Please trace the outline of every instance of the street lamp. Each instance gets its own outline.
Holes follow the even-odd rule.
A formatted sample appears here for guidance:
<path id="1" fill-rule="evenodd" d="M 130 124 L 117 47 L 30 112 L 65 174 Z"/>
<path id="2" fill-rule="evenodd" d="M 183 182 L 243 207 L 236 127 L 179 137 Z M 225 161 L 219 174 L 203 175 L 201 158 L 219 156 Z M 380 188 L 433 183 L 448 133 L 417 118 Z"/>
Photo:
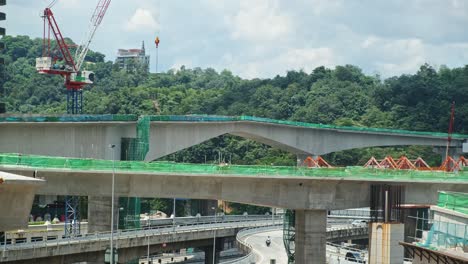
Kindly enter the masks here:
<path id="1" fill-rule="evenodd" d="M 176 198 L 173 198 L 173 214 L 172 212 L 173 220 L 173 231 L 175 231 L 175 226 L 176 210 Z"/>
<path id="2" fill-rule="evenodd" d="M 217 216 L 217 206 L 211 208 L 215 210 L 215 218 L 214 216 L 215 221 L 214 232 L 213 249 L 213 257 L 212 264 L 215 264 L 216 248 L 216 232 Z"/>
<path id="3" fill-rule="evenodd" d="M 112 168 L 112 188 L 111 193 L 112 191 L 111 197 L 112 201 L 111 202 L 111 226 L 110 245 L 110 264 L 114 264 L 114 250 L 113 243 L 114 223 L 114 199 L 115 179 L 115 145 L 110 143 L 109 147 L 111 148 L 112 152 L 113 167 Z"/>

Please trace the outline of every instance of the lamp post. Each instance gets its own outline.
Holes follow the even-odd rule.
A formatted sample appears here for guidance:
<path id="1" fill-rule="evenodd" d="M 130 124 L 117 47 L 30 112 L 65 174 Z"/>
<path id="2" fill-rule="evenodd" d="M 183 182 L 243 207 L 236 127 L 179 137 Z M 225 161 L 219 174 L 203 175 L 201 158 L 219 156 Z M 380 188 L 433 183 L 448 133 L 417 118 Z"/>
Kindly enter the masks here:
<path id="1" fill-rule="evenodd" d="M 176 198 L 173 198 L 173 212 L 172 214 L 173 218 L 173 222 L 172 220 L 173 224 L 173 229 L 175 232 L 175 226 L 176 210 Z"/>
<path id="2" fill-rule="evenodd" d="M 6 251 L 7 237 L 7 233 L 8 232 L 4 231 L 4 238 L 3 253 L 3 257 L 7 256 L 6 255 Z"/>
<path id="3" fill-rule="evenodd" d="M 112 152 L 113 165 L 112 172 L 112 187 L 111 193 L 112 191 L 111 197 L 112 201 L 111 202 L 111 225 L 110 244 L 110 264 L 114 264 L 114 247 L 113 243 L 114 223 L 114 199 L 115 179 L 115 146 L 116 145 L 112 144 L 108 146 L 111 148 Z"/>
<path id="4" fill-rule="evenodd" d="M 213 259 L 212 264 L 215 264 L 216 260 L 215 262 L 216 252 L 216 232 L 217 216 L 217 206 L 211 209 L 213 209 L 215 210 L 215 218 L 214 216 L 215 222 L 214 232 L 213 249 Z"/>

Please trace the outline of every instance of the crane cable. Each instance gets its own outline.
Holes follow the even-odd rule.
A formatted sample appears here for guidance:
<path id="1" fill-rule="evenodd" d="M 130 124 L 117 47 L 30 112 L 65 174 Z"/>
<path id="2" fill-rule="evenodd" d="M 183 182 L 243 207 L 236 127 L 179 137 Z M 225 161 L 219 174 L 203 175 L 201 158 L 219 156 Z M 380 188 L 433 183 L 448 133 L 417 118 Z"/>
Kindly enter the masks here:
<path id="1" fill-rule="evenodd" d="M 160 4 L 160 0 L 158 0 L 157 3 L 157 16 L 156 23 L 158 28 L 157 29 L 155 42 L 156 52 L 156 57 L 155 72 L 157 75 L 158 71 L 158 47 L 160 40 L 159 36 L 160 34 L 160 17 L 161 11 Z"/>
<path id="2" fill-rule="evenodd" d="M 56 4 L 57 0 L 53 0 L 47 7 L 47 8 L 51 8 Z"/>

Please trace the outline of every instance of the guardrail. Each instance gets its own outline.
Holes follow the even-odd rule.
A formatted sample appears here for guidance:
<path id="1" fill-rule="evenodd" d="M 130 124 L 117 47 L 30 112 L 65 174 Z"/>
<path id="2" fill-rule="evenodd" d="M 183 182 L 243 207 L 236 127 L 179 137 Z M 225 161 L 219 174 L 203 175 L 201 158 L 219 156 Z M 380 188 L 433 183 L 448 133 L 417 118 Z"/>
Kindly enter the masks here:
<path id="1" fill-rule="evenodd" d="M 228 215 L 208 216 L 198 216 L 180 217 L 176 217 L 175 220 L 172 218 L 164 218 L 148 219 L 140 220 L 141 226 L 145 227 L 149 226 L 166 225 L 172 225 L 173 221 L 177 224 L 184 224 L 197 222 L 200 223 L 212 222 L 216 220 L 219 222 L 222 221 L 241 221 L 244 219 L 257 219 L 261 220 L 268 219 L 273 220 L 282 219 L 282 215 L 278 214 L 273 216 L 269 215 Z"/>
<path id="2" fill-rule="evenodd" d="M 156 235 L 173 234 L 192 232 L 207 230 L 217 230 L 229 228 L 245 228 L 246 224 L 238 224 L 241 223 L 248 223 L 254 226 L 262 226 L 271 222 L 271 217 L 266 216 L 262 217 L 255 216 L 253 217 L 246 217 L 234 219 L 210 221 L 189 223 L 172 225 L 165 225 L 149 226 L 141 228 L 114 231 L 114 240 L 133 238 L 134 237 L 144 237 Z M 48 247 L 52 247 L 62 245 L 71 245 L 91 242 L 92 241 L 109 241 L 111 232 L 109 231 L 103 232 L 89 233 L 85 235 L 57 240 L 58 239 L 26 243 L 8 244 L 5 246 L 3 240 L 0 244 L 0 250 L 8 251 L 12 250 Z M 282 219 L 278 219 L 277 221 L 282 221 Z"/>
<path id="3" fill-rule="evenodd" d="M 243 230 L 239 232 L 238 233 L 236 237 L 237 244 L 239 249 L 244 252 L 247 252 L 247 255 L 237 259 L 225 262 L 222 263 L 224 264 L 251 264 L 256 262 L 256 257 L 254 253 L 253 252 L 253 247 L 242 238 L 255 233 L 264 232 L 268 231 L 275 230 L 282 227 L 282 223 L 274 225 L 276 224 L 273 223 L 273 225 L 264 227 L 254 228 L 250 228 Z"/>
<path id="4" fill-rule="evenodd" d="M 277 224 L 279 225 L 274 225 L 256 228 L 249 228 L 241 231 L 237 234 L 236 238 L 237 244 L 239 249 L 247 254 L 240 258 L 226 262 L 226 264 L 234 264 L 232 263 L 241 264 L 251 264 L 256 262 L 256 257 L 253 251 L 253 247 L 249 243 L 245 242 L 244 238 L 252 234 L 274 230 L 277 230 L 278 228 L 282 228 L 282 224 Z M 349 224 L 347 225 L 342 225 L 333 227 L 327 227 L 327 233 L 332 235 L 337 231 L 347 231 L 345 232 L 339 232 L 339 234 L 350 235 L 353 232 L 346 232 L 348 231 L 366 229 L 367 231 L 367 225 L 353 225 Z M 361 252 L 360 250 L 349 247 L 350 251 Z M 331 246 L 335 246 L 337 245 L 330 242 L 327 242 L 327 245 Z"/>

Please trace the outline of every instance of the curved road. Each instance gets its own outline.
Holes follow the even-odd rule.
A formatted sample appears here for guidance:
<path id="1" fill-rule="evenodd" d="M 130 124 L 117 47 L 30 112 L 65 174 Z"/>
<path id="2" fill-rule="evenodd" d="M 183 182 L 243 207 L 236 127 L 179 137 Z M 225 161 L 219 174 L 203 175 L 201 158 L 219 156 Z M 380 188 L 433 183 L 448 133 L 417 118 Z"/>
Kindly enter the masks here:
<path id="1" fill-rule="evenodd" d="M 270 231 L 258 233 L 251 235 L 244 240 L 251 245 L 255 254 L 258 256 L 257 264 L 270 264 L 270 259 L 276 259 L 277 264 L 287 263 L 287 257 L 286 250 L 283 243 L 282 237 L 283 231 L 281 230 L 277 230 L 273 231 Z M 268 236 L 270 236 L 271 242 L 270 246 L 268 248 L 265 242 Z"/>

